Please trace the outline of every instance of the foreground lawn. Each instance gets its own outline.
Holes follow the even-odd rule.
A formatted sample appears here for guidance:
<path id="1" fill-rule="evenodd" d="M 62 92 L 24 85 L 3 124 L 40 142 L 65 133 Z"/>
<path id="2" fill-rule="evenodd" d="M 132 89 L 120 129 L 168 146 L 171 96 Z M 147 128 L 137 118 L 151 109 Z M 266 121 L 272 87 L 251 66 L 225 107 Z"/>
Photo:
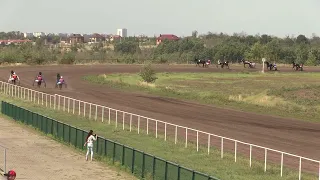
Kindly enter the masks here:
<path id="1" fill-rule="evenodd" d="M 244 72 L 242 73 L 157 73 L 158 80 L 153 84 L 142 83 L 142 80 L 138 74 L 111 74 L 96 76 L 87 76 L 83 79 L 94 83 L 105 84 L 117 88 L 128 90 L 144 91 L 148 93 L 187 100 L 191 100 L 203 103 L 243 110 L 249 110 L 253 112 L 266 114 L 279 115 L 277 116 L 296 118 L 308 121 L 320 121 L 320 73 L 267 73 L 263 74 L 255 72 L 251 73 Z"/>
<path id="2" fill-rule="evenodd" d="M 212 175 L 221 179 L 222 180 L 231 180 L 235 179 L 240 180 L 276 180 L 281 179 L 285 180 L 294 179 L 298 179 L 298 171 L 292 171 L 285 168 L 282 179 L 280 176 L 280 167 L 268 165 L 266 174 L 263 170 L 265 164 L 254 160 L 250 169 L 249 164 L 249 159 L 238 155 L 237 162 L 235 164 L 233 154 L 224 153 L 224 159 L 220 159 L 220 152 L 213 148 L 208 156 L 206 147 L 201 147 L 198 152 L 195 151 L 195 147 L 191 144 L 188 148 L 184 148 L 184 144 L 174 144 L 173 140 L 169 139 L 165 142 L 161 136 L 157 140 L 152 134 L 146 135 L 146 133 L 142 131 L 140 135 L 135 131 L 130 132 L 128 127 L 123 131 L 120 126 L 117 130 L 113 124 L 108 125 L 108 124 L 86 119 L 62 112 L 58 112 L 51 109 L 45 109 L 41 106 L 36 105 L 29 102 L 11 98 L 1 95 L 0 98 L 6 101 L 58 120 L 85 130 L 93 129 L 99 136 L 102 136 L 107 138 L 143 151 L 171 161 L 192 169 Z M 303 174 L 303 179 L 316 179 L 316 176 L 308 174 Z"/>

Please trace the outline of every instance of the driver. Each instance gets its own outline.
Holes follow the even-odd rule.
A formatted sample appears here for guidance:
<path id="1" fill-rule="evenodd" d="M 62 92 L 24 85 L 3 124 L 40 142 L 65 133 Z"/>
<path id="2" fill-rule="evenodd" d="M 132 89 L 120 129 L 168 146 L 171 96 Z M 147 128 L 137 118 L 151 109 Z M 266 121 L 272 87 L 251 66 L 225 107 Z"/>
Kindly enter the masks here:
<path id="1" fill-rule="evenodd" d="M 35 81 L 37 82 L 41 81 L 45 81 L 44 80 L 42 73 L 43 72 L 39 72 L 39 73 L 36 77 Z"/>
<path id="2" fill-rule="evenodd" d="M 19 80 L 19 76 L 12 70 L 10 76 L 9 75 L 9 80 L 7 81 Z"/>
<path id="3" fill-rule="evenodd" d="M 60 76 L 59 80 L 57 84 L 62 84 L 66 81 L 63 79 L 63 76 Z"/>

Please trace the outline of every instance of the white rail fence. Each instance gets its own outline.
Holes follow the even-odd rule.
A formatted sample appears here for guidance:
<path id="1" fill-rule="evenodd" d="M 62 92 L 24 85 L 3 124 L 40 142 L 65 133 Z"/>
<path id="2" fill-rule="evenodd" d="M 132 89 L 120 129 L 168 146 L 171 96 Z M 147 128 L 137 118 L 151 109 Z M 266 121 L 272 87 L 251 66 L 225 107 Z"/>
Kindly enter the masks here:
<path id="1" fill-rule="evenodd" d="M 116 128 L 120 127 L 124 130 L 128 127 L 130 131 L 136 130 L 138 134 L 142 133 L 150 134 L 154 134 L 156 138 L 164 138 L 164 142 L 169 138 L 173 139 L 176 145 L 178 141 L 182 141 L 187 148 L 190 142 L 195 145 L 197 151 L 199 151 L 199 146 L 202 145 L 207 147 L 207 153 L 209 154 L 213 147 L 220 147 L 221 157 L 222 159 L 224 156 L 224 152 L 229 151 L 234 153 L 234 160 L 236 163 L 238 153 L 247 154 L 249 157 L 249 166 L 252 167 L 252 158 L 254 157 L 264 161 L 264 171 L 267 172 L 267 161 L 280 162 L 280 175 L 282 178 L 284 165 L 298 168 L 299 180 L 301 180 L 302 166 L 303 164 L 306 171 L 318 174 L 319 180 L 320 180 L 320 161 L 304 157 L 281 151 L 257 145 L 244 142 L 234 139 L 205 132 L 199 130 L 170 123 L 124 111 L 68 97 L 56 94 L 52 95 L 27 88 L 10 84 L 5 82 L 0 81 L 1 85 L 0 92 L 6 95 L 26 100 L 49 108 L 66 112 L 97 121 L 105 122 L 109 124 L 114 123 Z"/>
<path id="2" fill-rule="evenodd" d="M 1 145 L 0 146 L 0 154 L 1 152 L 0 157 L 0 175 L 3 171 L 3 173 L 6 173 L 7 155 L 7 148 Z"/>

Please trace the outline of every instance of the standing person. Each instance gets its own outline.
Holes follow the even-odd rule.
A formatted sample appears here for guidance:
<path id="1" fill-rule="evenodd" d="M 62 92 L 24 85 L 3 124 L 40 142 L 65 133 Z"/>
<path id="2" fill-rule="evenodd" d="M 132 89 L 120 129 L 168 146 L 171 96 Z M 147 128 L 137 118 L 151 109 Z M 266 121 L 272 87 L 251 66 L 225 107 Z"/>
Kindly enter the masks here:
<path id="1" fill-rule="evenodd" d="M 90 151 L 91 155 L 91 162 L 93 158 L 93 141 L 96 141 L 97 139 L 97 135 L 92 133 L 94 132 L 91 130 L 90 130 L 86 139 L 86 141 L 84 145 L 84 146 L 88 145 L 87 146 L 86 161 L 88 161 L 88 156 Z"/>
<path id="2" fill-rule="evenodd" d="M 15 180 L 16 176 L 16 172 L 13 170 L 11 170 L 7 173 L 3 175 L 7 178 L 4 180 Z"/>

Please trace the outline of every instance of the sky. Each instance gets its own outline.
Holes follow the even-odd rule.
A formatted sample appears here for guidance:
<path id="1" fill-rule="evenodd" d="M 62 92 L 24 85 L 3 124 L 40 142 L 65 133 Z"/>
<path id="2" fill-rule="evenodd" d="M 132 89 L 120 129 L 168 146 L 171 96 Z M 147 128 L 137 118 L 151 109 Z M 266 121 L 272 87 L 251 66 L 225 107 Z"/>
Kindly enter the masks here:
<path id="1" fill-rule="evenodd" d="M 229 34 L 244 32 L 251 35 L 262 34 L 268 34 L 281 37 L 288 35 L 298 36 L 299 34 L 303 34 L 310 38 L 313 33 L 320 35 L 320 0 L 51 0 L 0 0 L 0 31 L 44 32 L 49 33 L 97 33 L 116 34 L 116 29 L 121 28 L 127 28 L 129 36 L 144 34 L 150 36 L 162 34 L 175 34 L 179 36 L 190 36 L 193 30 L 197 30 L 200 35 L 208 32 L 219 33 L 221 32 Z"/>

